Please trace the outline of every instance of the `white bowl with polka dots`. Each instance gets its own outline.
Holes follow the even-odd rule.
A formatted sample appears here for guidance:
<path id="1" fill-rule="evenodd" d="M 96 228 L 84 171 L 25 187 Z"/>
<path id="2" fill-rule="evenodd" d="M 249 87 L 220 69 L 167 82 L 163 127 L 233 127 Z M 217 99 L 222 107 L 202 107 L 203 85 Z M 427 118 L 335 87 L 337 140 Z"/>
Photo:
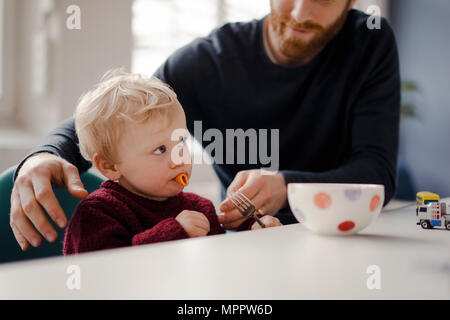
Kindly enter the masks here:
<path id="1" fill-rule="evenodd" d="M 371 184 L 351 184 L 329 183 L 289 183 L 287 187 L 288 199 L 290 207 L 297 220 L 313 232 L 324 235 L 350 235 L 355 234 L 365 228 L 377 218 L 383 206 L 385 193 L 383 185 Z"/>

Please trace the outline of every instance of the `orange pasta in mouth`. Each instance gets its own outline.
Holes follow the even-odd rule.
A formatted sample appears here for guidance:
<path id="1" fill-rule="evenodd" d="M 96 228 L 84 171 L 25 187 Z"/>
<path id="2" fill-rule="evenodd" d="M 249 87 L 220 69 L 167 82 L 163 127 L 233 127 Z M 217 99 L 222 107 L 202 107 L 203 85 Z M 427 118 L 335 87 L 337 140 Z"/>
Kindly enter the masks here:
<path id="1" fill-rule="evenodd" d="M 176 182 L 184 186 L 187 186 L 189 182 L 189 179 L 187 175 L 188 174 L 182 173 L 178 175 L 177 175 L 175 179 Z"/>

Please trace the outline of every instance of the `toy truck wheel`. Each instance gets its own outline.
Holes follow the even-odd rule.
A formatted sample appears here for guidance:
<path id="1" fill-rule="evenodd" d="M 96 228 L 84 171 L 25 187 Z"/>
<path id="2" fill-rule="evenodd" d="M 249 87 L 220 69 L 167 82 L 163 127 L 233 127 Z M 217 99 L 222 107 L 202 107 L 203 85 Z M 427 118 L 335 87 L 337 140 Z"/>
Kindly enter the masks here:
<path id="1" fill-rule="evenodd" d="M 450 221 L 447 221 L 445 226 L 447 230 L 450 230 Z"/>
<path id="2" fill-rule="evenodd" d="M 429 221 L 427 220 L 422 220 L 421 223 L 421 227 L 424 229 L 430 229 L 431 227 L 431 225 Z"/>

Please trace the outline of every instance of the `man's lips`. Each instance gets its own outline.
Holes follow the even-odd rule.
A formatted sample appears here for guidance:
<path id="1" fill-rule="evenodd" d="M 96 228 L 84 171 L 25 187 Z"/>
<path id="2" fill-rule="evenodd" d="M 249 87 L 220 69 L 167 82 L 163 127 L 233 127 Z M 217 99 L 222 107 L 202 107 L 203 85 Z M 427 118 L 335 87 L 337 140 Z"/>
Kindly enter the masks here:
<path id="1" fill-rule="evenodd" d="M 286 26 L 290 29 L 295 33 L 302 34 L 308 34 L 312 32 L 311 30 L 301 29 L 296 28 L 291 26 Z"/>

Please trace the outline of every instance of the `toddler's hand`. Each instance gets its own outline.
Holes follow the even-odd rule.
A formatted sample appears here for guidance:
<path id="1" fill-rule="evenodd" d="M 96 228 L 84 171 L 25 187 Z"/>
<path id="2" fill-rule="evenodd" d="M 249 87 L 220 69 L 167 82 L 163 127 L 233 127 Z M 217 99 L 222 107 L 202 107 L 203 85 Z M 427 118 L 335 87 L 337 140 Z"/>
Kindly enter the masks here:
<path id="1" fill-rule="evenodd" d="M 265 215 L 260 218 L 260 219 L 264 224 L 266 227 L 267 228 L 271 227 L 282 226 L 282 224 L 279 220 L 279 219 L 274 217 L 270 215 Z M 261 229 L 261 226 L 255 221 L 252 226 L 250 230 Z"/>
<path id="2" fill-rule="evenodd" d="M 209 233 L 210 229 L 210 224 L 208 219 L 202 212 L 188 210 L 184 210 L 180 213 L 179 213 L 175 219 L 180 223 L 190 237 L 196 237 L 205 236 Z"/>

